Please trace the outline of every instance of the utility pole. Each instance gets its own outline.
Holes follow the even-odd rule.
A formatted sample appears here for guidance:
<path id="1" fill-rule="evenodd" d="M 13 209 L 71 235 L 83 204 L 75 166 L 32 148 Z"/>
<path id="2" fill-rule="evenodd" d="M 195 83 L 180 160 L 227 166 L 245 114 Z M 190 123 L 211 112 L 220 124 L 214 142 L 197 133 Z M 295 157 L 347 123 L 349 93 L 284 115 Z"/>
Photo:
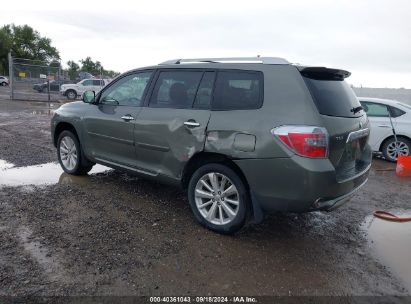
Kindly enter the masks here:
<path id="1" fill-rule="evenodd" d="M 13 71 L 13 60 L 11 54 L 11 52 L 8 53 L 9 71 L 9 85 L 11 89 L 11 94 L 10 99 L 13 100 L 14 100 L 14 88 Z"/>

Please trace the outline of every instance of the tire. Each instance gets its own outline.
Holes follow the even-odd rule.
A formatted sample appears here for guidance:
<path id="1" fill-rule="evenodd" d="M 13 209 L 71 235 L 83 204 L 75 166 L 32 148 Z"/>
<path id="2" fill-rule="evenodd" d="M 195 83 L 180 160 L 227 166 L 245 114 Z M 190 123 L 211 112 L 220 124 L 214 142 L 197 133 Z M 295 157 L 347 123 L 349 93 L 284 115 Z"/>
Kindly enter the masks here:
<path id="1" fill-rule="evenodd" d="M 211 163 L 202 166 L 193 173 L 188 186 L 188 197 L 190 205 L 195 217 L 200 224 L 205 227 L 216 232 L 224 234 L 232 234 L 240 230 L 245 224 L 250 204 L 249 194 L 247 188 L 242 180 L 235 171 L 225 165 L 215 163 Z M 213 188 L 211 181 L 213 180 L 217 182 Z M 225 186 L 222 186 L 224 177 L 226 179 Z M 227 191 L 227 195 L 223 194 Z M 204 208 L 200 208 L 201 204 Z M 203 183 L 207 183 L 207 186 Z"/>
<path id="2" fill-rule="evenodd" d="M 75 90 L 69 89 L 71 90 L 67 90 L 65 94 L 66 94 L 67 98 L 70 100 L 75 100 L 77 97 L 77 92 Z"/>
<path id="3" fill-rule="evenodd" d="M 59 136 L 57 143 L 57 149 L 58 159 L 61 166 L 64 171 L 69 174 L 76 175 L 85 175 L 91 170 L 93 166 L 88 164 L 86 165 L 82 164 L 82 152 L 81 147 L 76 135 L 71 132 L 66 130 L 62 132 Z"/>
<path id="4" fill-rule="evenodd" d="M 382 147 L 382 152 L 385 159 L 394 163 L 397 159 L 398 154 L 395 150 L 395 140 L 393 137 L 385 141 Z M 411 155 L 411 142 L 409 139 L 399 136 L 401 137 L 397 137 L 398 144 L 400 151 L 400 155 L 408 156 Z"/>
<path id="5" fill-rule="evenodd" d="M 2 86 L 6 86 L 8 84 L 6 82 L 2 82 L 1 85 Z"/>

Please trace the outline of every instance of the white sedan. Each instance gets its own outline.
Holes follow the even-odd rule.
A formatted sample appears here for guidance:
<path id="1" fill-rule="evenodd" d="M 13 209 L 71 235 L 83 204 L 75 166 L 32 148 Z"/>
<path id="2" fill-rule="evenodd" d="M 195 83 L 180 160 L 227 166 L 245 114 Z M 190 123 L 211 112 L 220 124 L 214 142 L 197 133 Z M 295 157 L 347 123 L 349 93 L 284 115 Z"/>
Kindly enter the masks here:
<path id="1" fill-rule="evenodd" d="M 358 98 L 368 117 L 371 125 L 371 130 L 369 142 L 372 148 L 376 152 L 381 152 L 386 159 L 390 161 L 396 161 L 398 155 L 411 155 L 411 106 L 397 101 L 377 98 L 358 97 Z M 395 143 L 395 139 L 392 128 L 393 124 L 397 138 L 397 144 Z"/>

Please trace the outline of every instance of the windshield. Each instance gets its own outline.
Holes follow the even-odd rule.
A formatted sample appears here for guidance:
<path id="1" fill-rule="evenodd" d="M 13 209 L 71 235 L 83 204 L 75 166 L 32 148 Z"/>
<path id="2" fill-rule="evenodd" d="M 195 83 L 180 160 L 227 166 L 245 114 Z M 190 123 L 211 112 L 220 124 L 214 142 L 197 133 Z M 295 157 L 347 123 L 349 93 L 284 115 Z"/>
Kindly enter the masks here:
<path id="1" fill-rule="evenodd" d="M 343 80 L 319 80 L 303 77 L 311 93 L 315 103 L 320 113 L 321 114 L 330 116 L 349 117 L 359 117 L 365 113 L 360 109 L 361 105 L 358 100 L 355 94 L 348 84 Z"/>

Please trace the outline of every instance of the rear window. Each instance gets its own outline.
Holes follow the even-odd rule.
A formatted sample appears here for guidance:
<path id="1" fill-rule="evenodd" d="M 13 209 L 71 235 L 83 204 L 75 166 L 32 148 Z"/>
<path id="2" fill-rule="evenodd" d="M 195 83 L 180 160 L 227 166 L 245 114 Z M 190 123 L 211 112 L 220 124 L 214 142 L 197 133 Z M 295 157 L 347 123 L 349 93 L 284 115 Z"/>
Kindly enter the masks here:
<path id="1" fill-rule="evenodd" d="M 330 116 L 349 117 L 361 117 L 364 113 L 362 110 L 355 113 L 352 110 L 361 106 L 355 94 L 348 84 L 343 80 L 320 80 L 303 77 L 311 93 L 315 103 L 320 113 L 321 114 Z"/>
<path id="2" fill-rule="evenodd" d="M 220 71 L 217 76 L 212 107 L 213 110 L 232 110 L 255 109 L 260 108 L 262 104 L 263 94 L 263 75 L 261 72 L 245 71 Z"/>
<path id="3" fill-rule="evenodd" d="M 154 88 L 149 105 L 150 107 L 173 108 L 191 108 L 201 79 L 203 75 L 203 71 L 192 71 L 182 70 L 180 71 L 164 71 L 160 72 L 159 76 Z"/>
<path id="4" fill-rule="evenodd" d="M 369 117 L 389 117 L 389 114 L 388 109 L 386 105 L 382 104 L 367 102 L 361 102 L 362 105 L 365 111 Z"/>

